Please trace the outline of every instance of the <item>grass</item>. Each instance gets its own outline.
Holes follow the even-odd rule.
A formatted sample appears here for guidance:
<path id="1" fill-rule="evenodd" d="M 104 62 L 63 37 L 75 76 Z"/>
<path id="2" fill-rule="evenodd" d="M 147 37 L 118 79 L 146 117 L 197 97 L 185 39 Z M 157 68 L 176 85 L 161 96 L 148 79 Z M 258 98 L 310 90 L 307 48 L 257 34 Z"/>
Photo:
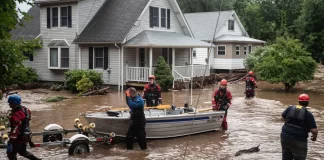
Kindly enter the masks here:
<path id="1" fill-rule="evenodd" d="M 68 98 L 61 96 L 53 96 L 55 97 L 50 97 L 45 100 L 47 102 L 56 102 L 63 101 L 63 100 Z"/>

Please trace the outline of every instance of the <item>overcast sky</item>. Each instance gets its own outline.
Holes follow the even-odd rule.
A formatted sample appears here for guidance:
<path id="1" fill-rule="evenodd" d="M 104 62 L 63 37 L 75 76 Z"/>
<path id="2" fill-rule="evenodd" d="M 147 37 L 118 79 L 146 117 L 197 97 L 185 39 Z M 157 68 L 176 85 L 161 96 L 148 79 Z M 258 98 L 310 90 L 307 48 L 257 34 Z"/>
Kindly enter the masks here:
<path id="1" fill-rule="evenodd" d="M 28 3 L 18 3 L 16 0 L 16 4 L 18 4 L 16 6 L 18 10 L 18 8 L 22 11 L 26 12 L 32 7 L 29 5 L 26 4 Z M 21 15 L 19 15 L 20 17 L 21 19 Z M 27 0 L 30 1 L 32 0 Z"/>

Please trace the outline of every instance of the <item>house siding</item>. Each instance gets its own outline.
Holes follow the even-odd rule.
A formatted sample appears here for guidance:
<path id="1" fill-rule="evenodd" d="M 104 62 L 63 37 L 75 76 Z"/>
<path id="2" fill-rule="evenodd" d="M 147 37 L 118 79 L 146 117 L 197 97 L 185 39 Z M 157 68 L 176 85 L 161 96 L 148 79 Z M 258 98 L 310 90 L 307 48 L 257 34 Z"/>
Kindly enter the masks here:
<path id="1" fill-rule="evenodd" d="M 190 49 L 178 48 L 176 48 L 175 51 L 175 66 L 182 66 L 186 65 L 190 63 Z"/>
<path id="2" fill-rule="evenodd" d="M 82 45 L 81 48 L 81 69 L 86 70 L 90 69 L 89 68 L 89 47 L 108 47 L 108 56 L 109 62 L 108 60 L 108 65 L 110 69 L 110 73 L 107 72 L 107 70 L 93 69 L 96 71 L 103 74 L 102 75 L 105 84 L 118 85 L 119 77 L 119 71 L 120 73 L 118 60 L 119 58 L 119 49 L 117 48 L 113 45 Z"/>
<path id="3" fill-rule="evenodd" d="M 105 1 L 106 0 L 80 0 L 78 6 L 79 4 L 79 23 L 78 21 L 79 28 L 78 33 L 81 33 L 82 31 L 93 17 L 94 16 Z"/>
<path id="4" fill-rule="evenodd" d="M 194 48 L 196 51 L 196 57 L 193 57 L 193 64 L 197 64 L 206 65 L 207 63 L 206 64 L 206 59 L 208 56 L 208 48 Z"/>
<path id="5" fill-rule="evenodd" d="M 47 7 L 51 7 L 51 4 L 40 8 L 40 19 L 41 31 L 43 47 L 40 49 L 35 50 L 34 61 L 29 63 L 30 66 L 36 70 L 38 74 L 41 81 L 64 81 L 64 72 L 68 70 L 54 69 L 49 69 L 48 65 L 49 59 L 48 54 L 48 48 L 49 50 L 48 44 L 54 39 L 64 39 L 70 44 L 69 51 L 69 69 L 77 69 L 78 50 L 77 46 L 72 43 L 75 37 L 77 30 L 77 3 L 67 4 L 55 5 L 55 7 L 72 6 L 72 28 L 64 27 L 47 28 Z"/>
<path id="6" fill-rule="evenodd" d="M 222 27 L 217 33 L 215 37 L 216 38 L 220 36 L 225 34 L 236 35 L 243 35 L 243 32 L 241 28 L 238 23 L 236 18 L 234 18 L 234 31 L 230 30 L 228 30 L 228 21 L 226 21 L 226 22 Z"/>
<path id="7" fill-rule="evenodd" d="M 123 66 L 124 64 L 123 69 L 123 80 L 125 86 L 126 78 L 126 64 L 128 64 L 128 66 L 133 67 L 137 66 L 136 65 L 136 48 L 124 48 L 124 54 L 123 63 L 124 61 Z"/>
<path id="8" fill-rule="evenodd" d="M 178 19 L 175 14 L 173 9 L 169 1 L 170 0 L 152 0 L 152 2 L 148 5 L 151 6 L 162 8 L 165 8 L 170 9 L 170 29 L 162 28 L 150 28 L 150 25 L 149 8 L 148 8 L 145 10 L 143 15 L 138 23 L 134 28 L 127 39 L 128 40 L 132 38 L 143 31 L 144 30 L 154 30 L 165 31 L 176 32 L 185 35 L 185 33 Z M 160 22 L 159 20 L 159 25 L 161 25 Z"/>
<path id="9" fill-rule="evenodd" d="M 226 46 L 225 49 L 226 47 L 226 51 L 225 55 L 218 55 L 218 48 L 215 48 L 214 58 L 219 58 L 228 59 L 232 58 L 233 49 L 232 44 L 233 43 L 216 43 L 213 45 L 220 46 Z"/>

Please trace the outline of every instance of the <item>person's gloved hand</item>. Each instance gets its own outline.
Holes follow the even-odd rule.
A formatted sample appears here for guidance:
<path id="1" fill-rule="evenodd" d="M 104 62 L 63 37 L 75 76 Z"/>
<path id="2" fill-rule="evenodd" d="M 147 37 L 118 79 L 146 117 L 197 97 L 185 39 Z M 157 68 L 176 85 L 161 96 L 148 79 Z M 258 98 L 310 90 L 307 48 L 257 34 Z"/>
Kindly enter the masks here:
<path id="1" fill-rule="evenodd" d="M 130 97 L 130 94 L 128 89 L 125 93 L 126 95 L 126 97 Z"/>
<path id="2" fill-rule="evenodd" d="M 312 136 L 311 135 L 311 140 L 314 141 L 316 141 L 316 137 Z"/>
<path id="3" fill-rule="evenodd" d="M 160 104 L 162 104 L 162 99 L 160 97 L 158 100 L 159 105 Z"/>

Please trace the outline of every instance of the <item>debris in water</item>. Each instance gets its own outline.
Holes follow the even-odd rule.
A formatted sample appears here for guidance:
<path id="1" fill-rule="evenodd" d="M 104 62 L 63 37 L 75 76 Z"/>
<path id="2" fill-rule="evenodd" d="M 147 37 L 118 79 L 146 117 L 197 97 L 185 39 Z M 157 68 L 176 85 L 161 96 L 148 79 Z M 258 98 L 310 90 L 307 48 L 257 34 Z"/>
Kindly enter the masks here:
<path id="1" fill-rule="evenodd" d="M 239 150 L 241 151 L 236 152 L 235 156 L 240 156 L 241 154 L 248 153 L 258 152 L 261 150 L 259 149 L 260 143 L 257 147 L 253 147 L 249 149 Z"/>
<path id="2" fill-rule="evenodd" d="M 63 101 L 63 100 L 68 98 L 61 96 L 53 96 L 55 97 L 50 97 L 45 100 L 47 102 L 56 102 Z"/>
<path id="3" fill-rule="evenodd" d="M 223 137 L 221 138 L 228 137 L 230 133 L 230 132 L 226 133 L 220 137 Z"/>

